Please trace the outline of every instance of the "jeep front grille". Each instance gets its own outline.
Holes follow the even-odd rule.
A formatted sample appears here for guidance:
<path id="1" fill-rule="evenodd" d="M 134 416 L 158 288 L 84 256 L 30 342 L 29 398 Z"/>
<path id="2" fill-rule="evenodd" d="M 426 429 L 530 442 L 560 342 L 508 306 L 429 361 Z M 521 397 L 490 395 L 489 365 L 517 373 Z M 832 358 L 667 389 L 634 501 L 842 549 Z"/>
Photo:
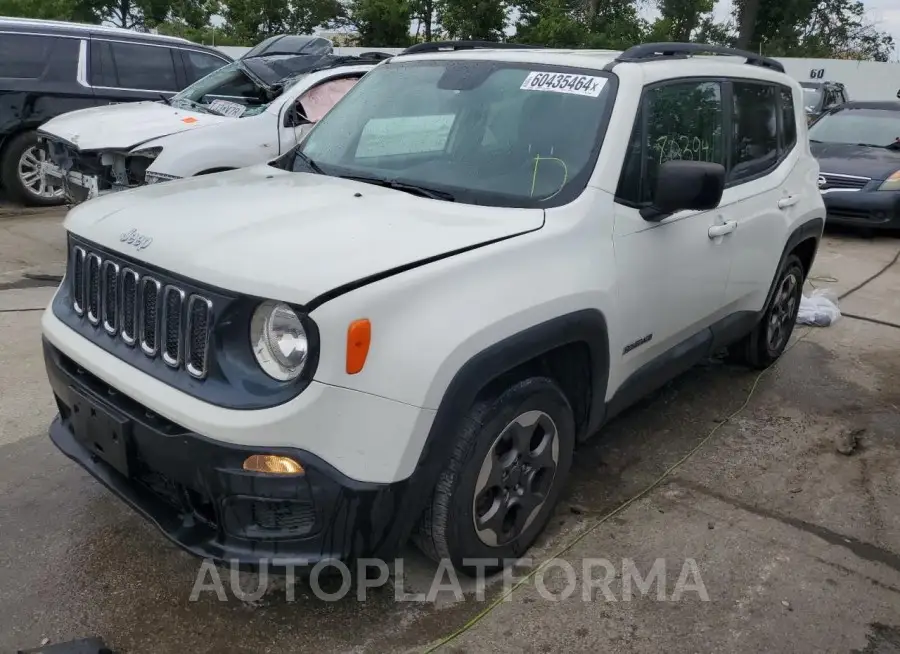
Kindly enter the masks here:
<path id="1" fill-rule="evenodd" d="M 169 368 L 184 369 L 192 376 L 199 379 L 205 378 L 208 370 L 208 346 L 211 328 L 212 302 L 200 294 L 190 293 L 176 283 L 166 283 L 152 273 L 140 273 L 125 262 L 76 244 L 71 253 L 69 278 L 71 286 L 72 307 L 77 315 L 86 317 L 91 325 L 131 347 L 139 346 L 145 355 L 152 359 L 159 357 Z"/>

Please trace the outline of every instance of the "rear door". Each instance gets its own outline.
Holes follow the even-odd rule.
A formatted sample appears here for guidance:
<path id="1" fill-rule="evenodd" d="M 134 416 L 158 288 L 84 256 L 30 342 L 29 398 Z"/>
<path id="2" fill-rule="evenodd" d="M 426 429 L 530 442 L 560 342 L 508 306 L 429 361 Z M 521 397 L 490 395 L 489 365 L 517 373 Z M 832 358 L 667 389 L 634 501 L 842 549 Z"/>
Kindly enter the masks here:
<path id="1" fill-rule="evenodd" d="M 94 37 L 91 41 L 89 80 L 99 100 L 110 103 L 151 100 L 155 101 L 172 96 L 184 86 L 184 73 L 179 54 L 169 46 L 134 42 L 120 41 Z"/>
<path id="2" fill-rule="evenodd" d="M 733 217 L 738 226 L 733 234 L 734 258 L 726 292 L 726 304 L 733 315 L 744 312 L 748 320 L 762 308 L 781 256 L 787 229 L 804 197 L 805 172 L 802 168 L 801 149 L 798 143 L 797 111 L 792 89 L 779 84 L 745 80 L 731 81 L 732 97 L 728 176 L 721 206 L 734 208 Z"/>
<path id="3" fill-rule="evenodd" d="M 20 32 L 0 31 L 0 120 L 0 136 L 18 131 L 23 128 L 32 129 L 56 115 L 91 106 L 94 102 L 94 95 L 88 86 L 79 84 L 79 72 L 82 53 L 82 40 L 72 36 L 35 34 Z"/>

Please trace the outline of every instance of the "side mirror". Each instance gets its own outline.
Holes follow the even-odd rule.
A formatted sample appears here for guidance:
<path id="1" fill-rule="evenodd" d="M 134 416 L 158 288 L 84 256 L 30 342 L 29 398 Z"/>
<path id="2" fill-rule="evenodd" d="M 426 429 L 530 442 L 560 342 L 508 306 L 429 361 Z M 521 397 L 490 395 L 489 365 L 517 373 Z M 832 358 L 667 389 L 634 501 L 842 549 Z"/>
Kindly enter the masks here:
<path id="1" fill-rule="evenodd" d="M 685 210 L 694 210 L 701 211 L 714 209 L 720 203 L 725 184 L 725 168 L 722 164 L 695 161 L 673 160 L 664 163 L 660 166 L 656 187 L 653 194 L 651 206 L 641 209 L 640 214 L 647 221 L 659 221 L 675 212 Z"/>

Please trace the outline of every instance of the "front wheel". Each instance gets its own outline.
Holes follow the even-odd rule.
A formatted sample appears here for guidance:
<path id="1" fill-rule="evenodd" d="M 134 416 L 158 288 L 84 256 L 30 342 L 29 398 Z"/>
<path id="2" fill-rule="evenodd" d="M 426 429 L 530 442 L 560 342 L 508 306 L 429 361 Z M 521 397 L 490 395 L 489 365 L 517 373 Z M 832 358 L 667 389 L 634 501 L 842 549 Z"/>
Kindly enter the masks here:
<path id="1" fill-rule="evenodd" d="M 797 256 L 790 254 L 781 267 L 771 299 L 761 319 L 752 332 L 733 348 L 733 353 L 739 361 L 755 368 L 761 369 L 770 366 L 781 356 L 790 340 L 799 310 L 805 276 L 803 265 Z"/>
<path id="2" fill-rule="evenodd" d="M 508 560 L 519 558 L 534 543 L 550 518 L 569 473 L 575 441 L 575 422 L 570 404 L 558 385 L 548 378 L 534 377 L 516 383 L 493 399 L 477 403 L 462 423 L 453 452 L 438 480 L 434 494 L 421 520 L 414 538 L 421 549 L 436 562 L 447 558 L 457 570 L 470 575 L 481 569 L 489 572 L 501 569 Z"/>
<path id="3" fill-rule="evenodd" d="M 30 131 L 19 134 L 11 139 L 4 149 L 0 169 L 5 189 L 11 200 L 29 206 L 52 206 L 64 204 L 65 199 L 62 186 L 50 182 L 43 172 L 43 164 L 46 159 L 46 151 L 38 146 L 36 132 Z"/>

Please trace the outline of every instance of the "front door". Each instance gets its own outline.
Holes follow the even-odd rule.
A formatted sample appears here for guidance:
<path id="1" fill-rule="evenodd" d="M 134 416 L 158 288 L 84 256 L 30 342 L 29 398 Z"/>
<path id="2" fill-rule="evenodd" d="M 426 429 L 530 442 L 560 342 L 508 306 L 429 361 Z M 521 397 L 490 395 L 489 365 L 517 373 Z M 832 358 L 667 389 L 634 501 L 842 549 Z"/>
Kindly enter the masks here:
<path id="1" fill-rule="evenodd" d="M 641 112 L 636 119 L 630 147 L 624 163 L 615 206 L 614 244 L 622 321 L 621 342 L 611 344 L 610 358 L 620 358 L 620 383 L 647 364 L 666 364 L 669 358 L 674 359 L 657 378 L 666 377 L 666 371 L 678 372 L 686 365 L 690 365 L 709 343 L 708 327 L 721 316 L 732 258 L 731 219 L 724 210 L 678 212 L 656 223 L 642 219 L 638 209 L 651 203 L 659 166 L 669 160 L 699 160 L 724 164 L 722 85 L 715 81 L 676 81 L 648 87 L 643 94 Z"/>

